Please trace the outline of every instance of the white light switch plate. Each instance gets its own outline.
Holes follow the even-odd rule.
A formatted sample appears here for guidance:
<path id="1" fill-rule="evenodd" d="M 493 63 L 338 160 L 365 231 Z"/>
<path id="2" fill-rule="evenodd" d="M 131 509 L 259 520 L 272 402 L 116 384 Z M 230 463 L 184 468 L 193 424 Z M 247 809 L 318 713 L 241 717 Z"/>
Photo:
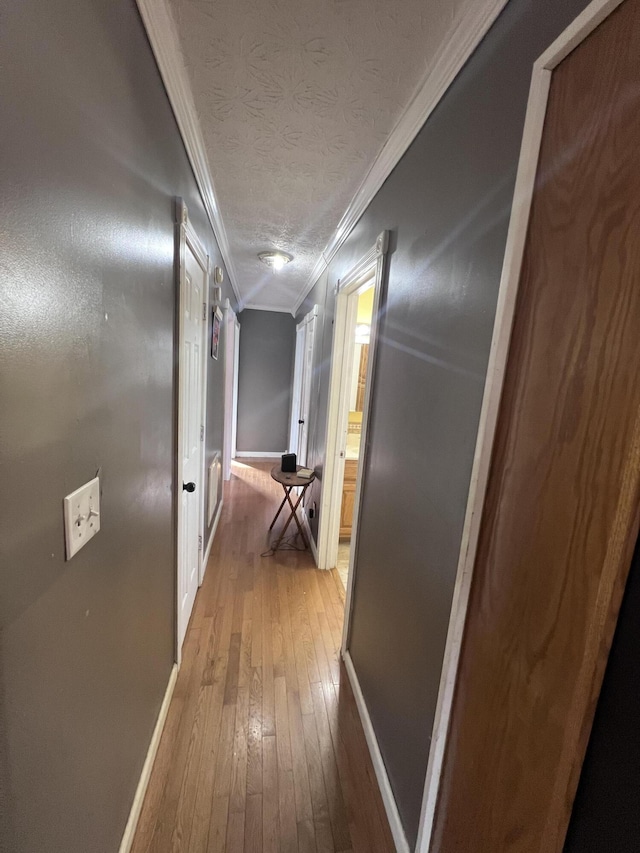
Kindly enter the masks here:
<path id="1" fill-rule="evenodd" d="M 99 478 L 96 477 L 64 498 L 64 513 L 66 552 L 67 560 L 72 558 L 100 529 L 100 497 Z"/>

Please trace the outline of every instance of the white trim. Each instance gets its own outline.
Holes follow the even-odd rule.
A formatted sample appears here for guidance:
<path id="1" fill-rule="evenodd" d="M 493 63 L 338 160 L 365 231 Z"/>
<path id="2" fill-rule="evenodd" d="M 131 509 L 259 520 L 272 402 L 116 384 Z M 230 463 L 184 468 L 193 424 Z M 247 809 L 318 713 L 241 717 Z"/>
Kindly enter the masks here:
<path id="1" fill-rule="evenodd" d="M 427 770 L 416 853 L 429 853 L 440 781 L 471 587 L 493 446 L 506 367 L 517 294 L 529 220 L 552 73 L 553 69 L 619 5 L 623 0 L 594 0 L 554 42 L 534 64 L 498 298 L 496 313 L 460 552 Z"/>
<path id="2" fill-rule="evenodd" d="M 287 451 L 283 450 L 271 451 L 266 452 L 262 451 L 236 451 L 236 457 L 241 458 L 279 458 Z"/>
<path id="3" fill-rule="evenodd" d="M 484 37 L 506 4 L 507 0 L 477 0 L 473 4 L 469 4 L 463 18 L 455 24 L 453 30 L 441 39 L 441 47 L 425 77 L 407 106 L 355 194 L 332 236 L 316 263 L 306 285 L 294 305 L 292 315 L 297 314 L 304 300 L 406 151 L 480 42 Z"/>
<path id="4" fill-rule="evenodd" d="M 245 303 L 242 310 L 257 310 L 275 312 L 280 313 L 293 314 L 293 313 L 290 307 L 274 307 L 276 306 L 260 303 Z"/>
<path id="5" fill-rule="evenodd" d="M 387 817 L 396 848 L 399 853 L 409 853 L 409 845 L 405 836 L 396 802 L 386 770 L 383 759 L 354 666 L 349 651 L 344 651 L 342 655 L 360 717 Z"/>
<path id="6" fill-rule="evenodd" d="M 372 403 L 372 384 L 377 358 L 384 275 L 384 267 L 388 245 L 388 231 L 383 231 L 369 252 L 355 264 L 338 284 L 335 307 L 335 314 L 331 361 L 331 372 L 325 432 L 326 438 L 325 464 L 322 485 L 317 550 L 317 564 L 319 569 L 335 568 L 338 554 L 341 494 L 344 477 L 345 454 L 342 450 L 346 437 L 348 410 L 348 385 L 344 379 L 351 376 L 351 362 L 354 348 L 346 346 L 349 330 L 355 328 L 357 311 L 356 293 L 373 285 L 374 295 L 359 457 L 358 461 L 351 537 L 350 558 L 343 625 L 342 652 L 347 652 L 353 604 L 353 593 L 361 501 L 365 478 L 364 474 L 369 448 L 368 428 Z"/>
<path id="7" fill-rule="evenodd" d="M 155 726 L 143 766 L 119 849 L 119 853 L 127 853 L 131 850 L 149 781 L 175 686 L 179 667 L 175 663 L 172 668 L 168 683 Z"/>
<path id="8" fill-rule="evenodd" d="M 166 0 L 136 0 L 141 17 L 163 81 L 190 162 L 235 295 L 241 311 L 242 302 L 238 289 L 238 278 L 233 261 L 226 231 L 217 199 L 197 114 L 172 14 Z"/>
<path id="9" fill-rule="evenodd" d="M 318 567 L 318 550 L 311 530 L 309 521 L 305 507 L 302 507 L 302 512 L 301 516 L 303 525 L 305 528 L 309 542 L 310 549 L 316 565 Z"/>
<path id="10" fill-rule="evenodd" d="M 360 516 L 360 510 L 365 478 L 364 472 L 369 450 L 369 422 L 371 415 L 373 378 L 377 361 L 381 311 L 383 302 L 384 267 L 388 245 L 388 232 L 384 231 L 378 238 L 374 247 L 376 253 L 374 281 L 374 293 L 370 331 L 369 353 L 367 365 L 359 457 L 358 462 L 352 526 L 350 542 L 350 552 L 343 626 L 342 649 L 343 653 L 347 652 L 353 605 L 353 596 Z M 339 504 L 335 516 L 335 549 L 336 562 L 339 540 L 339 515 L 340 509 Z M 361 278 L 367 274 L 358 267 L 351 271 Z M 348 276 L 345 283 L 339 285 L 348 291 Z M 348 400 L 345 394 L 344 402 L 348 411 Z M 352 372 L 351 366 L 348 375 Z"/>
<path id="11" fill-rule="evenodd" d="M 213 543 L 217 530 L 220 519 L 224 501 L 222 498 L 219 502 L 211 529 L 211 531 L 203 558 L 203 563 L 204 569 L 206 572 L 206 567 L 209 559 Z"/>

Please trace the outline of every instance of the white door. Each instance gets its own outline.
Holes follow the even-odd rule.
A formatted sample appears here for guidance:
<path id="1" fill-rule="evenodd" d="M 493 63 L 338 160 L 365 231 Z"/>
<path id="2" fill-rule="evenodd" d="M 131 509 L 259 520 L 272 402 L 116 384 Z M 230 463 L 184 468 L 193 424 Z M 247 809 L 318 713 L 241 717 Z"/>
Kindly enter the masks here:
<path id="1" fill-rule="evenodd" d="M 241 327 L 236 317 L 234 325 L 234 351 L 233 355 L 234 363 L 233 395 L 232 410 L 231 447 L 231 457 L 236 459 L 237 435 L 238 388 L 239 368 L 239 340 Z"/>
<path id="2" fill-rule="evenodd" d="M 225 416 L 224 439 L 224 479 L 228 481 L 231 475 L 231 460 L 235 453 L 234 438 L 234 402 L 236 379 L 236 341 L 238 321 L 236 315 L 231 306 L 228 299 L 225 310 Z"/>
<path id="3" fill-rule="evenodd" d="M 182 645 L 199 584 L 199 553 L 202 451 L 201 445 L 202 405 L 203 316 L 207 274 L 186 241 L 184 259 L 184 270 L 181 276 L 180 311 L 179 394 L 179 417 L 178 540 L 178 650 Z"/>
<path id="4" fill-rule="evenodd" d="M 313 358 L 317 306 L 315 306 L 298 327 L 296 343 L 296 375 L 294 375 L 294 387 L 293 391 L 294 403 L 292 407 L 293 421 L 291 430 L 298 458 L 298 464 L 307 465 L 310 402 L 312 382 Z M 301 364 L 298 363 L 298 356 L 301 352 Z"/>
<path id="5" fill-rule="evenodd" d="M 294 368 L 294 374 L 292 394 L 292 403 L 289 448 L 289 452 L 298 454 L 298 446 L 300 429 L 299 422 L 301 415 L 303 367 L 305 347 L 305 325 L 304 321 L 296 327 L 296 342 Z"/>

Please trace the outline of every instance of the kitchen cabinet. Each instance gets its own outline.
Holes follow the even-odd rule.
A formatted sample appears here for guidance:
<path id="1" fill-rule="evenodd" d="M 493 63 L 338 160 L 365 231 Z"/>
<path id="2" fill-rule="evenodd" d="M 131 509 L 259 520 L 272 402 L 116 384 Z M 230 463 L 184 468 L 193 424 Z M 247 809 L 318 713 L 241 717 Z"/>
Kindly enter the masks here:
<path id="1" fill-rule="evenodd" d="M 340 538 L 346 538 L 350 537 L 352 528 L 355 498 L 356 481 L 358 461 L 357 459 L 347 459 L 345 463 L 340 522 Z"/>

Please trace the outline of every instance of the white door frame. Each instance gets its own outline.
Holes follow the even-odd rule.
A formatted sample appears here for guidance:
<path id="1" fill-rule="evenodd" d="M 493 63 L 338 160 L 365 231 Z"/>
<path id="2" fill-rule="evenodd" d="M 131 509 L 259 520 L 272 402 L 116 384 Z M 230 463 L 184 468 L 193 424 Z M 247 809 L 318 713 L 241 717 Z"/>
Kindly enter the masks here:
<path id="1" fill-rule="evenodd" d="M 225 339 L 224 344 L 225 370 L 225 391 L 224 438 L 223 477 L 225 481 L 230 480 L 231 472 L 231 461 L 235 456 L 234 428 L 235 408 L 237 401 L 236 389 L 237 385 L 237 370 L 235 341 L 239 325 L 236 314 L 228 298 L 225 303 L 224 316 Z"/>
<path id="2" fill-rule="evenodd" d="M 326 451 L 322 487 L 318 540 L 318 568 L 325 569 L 334 568 L 337 560 L 342 487 L 344 479 L 345 452 L 348 415 L 348 400 L 353 352 L 351 344 L 357 318 L 357 293 L 373 285 L 374 293 L 362 428 L 351 537 L 350 563 L 346 596 L 342 646 L 343 655 L 347 650 L 351 615 L 355 557 L 357 549 L 358 529 L 365 468 L 368 451 L 368 427 L 371 410 L 371 388 L 377 357 L 385 259 L 388 245 L 388 232 L 383 231 L 372 248 L 338 283 L 335 304 L 334 327 L 326 434 Z"/>
<path id="3" fill-rule="evenodd" d="M 440 782 L 468 606 L 499 409 L 508 357 L 509 346 L 541 144 L 553 69 L 609 15 L 620 5 L 623 0 L 594 0 L 551 45 L 534 64 L 502 272 L 488 366 L 457 572 L 425 783 L 416 853 L 427 853 L 430 849 Z"/>
<path id="4" fill-rule="evenodd" d="M 181 352 L 182 345 L 181 334 L 181 296 L 185 283 L 185 252 L 187 245 L 205 274 L 205 283 L 203 297 L 203 308 L 200 417 L 201 415 L 199 481 L 195 486 L 199 494 L 198 572 L 201 585 L 204 571 L 203 558 L 203 537 L 205 513 L 205 490 L 204 485 L 206 481 L 205 455 L 207 376 L 209 294 L 210 270 L 210 259 L 192 226 L 188 216 L 187 206 L 181 198 L 176 201 L 176 223 L 179 257 L 177 299 L 177 324 L 178 356 Z M 180 618 L 179 597 L 179 588 L 181 551 L 179 544 L 182 517 L 182 502 L 180 498 L 182 479 L 181 461 L 183 457 L 182 419 L 180 409 L 180 398 L 181 367 L 180 360 L 178 365 L 177 446 L 176 477 L 176 599 L 176 662 L 180 666 L 183 629 Z"/>

